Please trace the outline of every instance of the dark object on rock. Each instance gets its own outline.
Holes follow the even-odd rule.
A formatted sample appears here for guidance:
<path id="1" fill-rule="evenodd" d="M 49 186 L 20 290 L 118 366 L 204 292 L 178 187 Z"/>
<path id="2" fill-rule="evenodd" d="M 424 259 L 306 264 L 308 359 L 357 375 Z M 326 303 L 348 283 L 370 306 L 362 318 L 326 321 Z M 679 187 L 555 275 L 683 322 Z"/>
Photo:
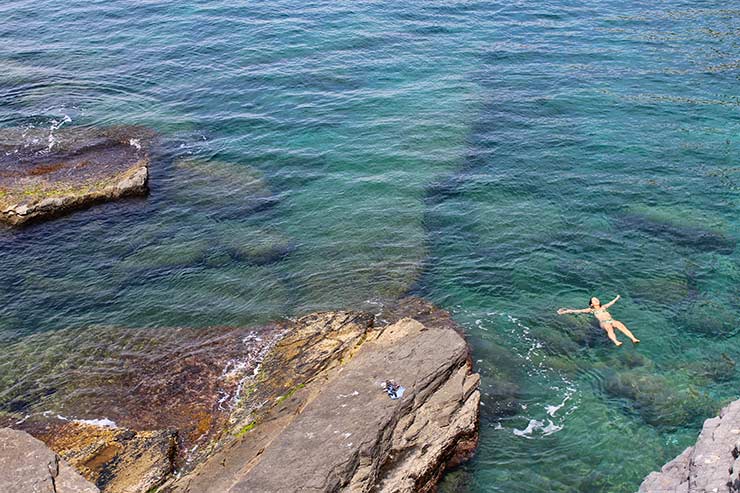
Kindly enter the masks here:
<path id="1" fill-rule="evenodd" d="M 400 386 L 392 380 L 385 381 L 384 388 L 389 397 L 394 400 L 402 397 L 405 391 L 405 387 Z"/>
<path id="2" fill-rule="evenodd" d="M 0 221 L 13 225 L 19 225 L 30 221 L 50 218 L 97 203 L 135 195 L 145 195 L 148 191 L 148 170 L 149 160 L 147 148 L 154 135 L 152 131 L 139 127 L 122 126 L 99 129 L 91 128 L 74 128 L 51 131 L 43 129 L 7 129 L 0 131 Z"/>
<path id="3" fill-rule="evenodd" d="M 2 427 L 0 431 L 0 490 L 4 493 L 99 493 L 98 488 L 88 482 L 43 443 L 25 432 Z"/>
<path id="4" fill-rule="evenodd" d="M 725 407 L 717 417 L 706 420 L 696 444 L 688 448 L 676 458 L 664 466 L 660 472 L 654 472 L 647 476 L 640 487 L 639 493 L 691 493 L 720 492 L 735 493 L 740 491 L 740 399 Z"/>

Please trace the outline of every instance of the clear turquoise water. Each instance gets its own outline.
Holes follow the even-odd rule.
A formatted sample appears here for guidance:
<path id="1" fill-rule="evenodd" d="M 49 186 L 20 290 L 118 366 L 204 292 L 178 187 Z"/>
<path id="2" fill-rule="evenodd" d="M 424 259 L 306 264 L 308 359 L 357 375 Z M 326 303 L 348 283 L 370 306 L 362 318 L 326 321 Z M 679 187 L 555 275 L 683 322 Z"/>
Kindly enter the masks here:
<path id="1" fill-rule="evenodd" d="M 738 394 L 740 284 L 738 140 L 740 5 L 729 2 L 336 2 L 332 3 L 256 2 L 63 2 L 16 0 L 0 4 L 0 127 L 145 124 L 160 132 L 149 198 L 106 205 L 18 231 L 0 230 L 0 341 L 11 348 L 29 333 L 102 324 L 147 327 L 248 324 L 323 308 L 367 307 L 410 291 L 451 310 L 468 333 L 484 390 L 481 445 L 476 459 L 448 476 L 443 491 L 552 492 L 632 492 L 644 476 L 693 442 L 702 420 Z M 624 297 L 611 313 L 634 329 L 643 344 L 616 350 L 587 321 L 553 316 L 559 306 L 581 307 L 591 294 L 607 299 L 619 293 Z M 23 381 L 6 357 L 0 403 Z M 513 411 L 503 413 L 496 405 L 504 396 L 516 398 Z M 277 253 L 255 254 L 266 243 L 279 245 Z"/>

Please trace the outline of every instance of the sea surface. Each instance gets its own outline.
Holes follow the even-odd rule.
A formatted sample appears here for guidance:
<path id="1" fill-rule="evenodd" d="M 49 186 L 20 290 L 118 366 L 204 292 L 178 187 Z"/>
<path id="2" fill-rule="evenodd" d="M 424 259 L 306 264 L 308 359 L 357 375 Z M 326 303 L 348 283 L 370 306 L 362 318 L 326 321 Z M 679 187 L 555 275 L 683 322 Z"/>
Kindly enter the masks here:
<path id="1" fill-rule="evenodd" d="M 161 135 L 152 157 L 151 196 L 97 207 L 20 230 L 0 229 L 0 411 L 22 412 L 29 403 L 15 398 L 33 376 L 19 369 L 20 357 L 43 369 L 44 359 L 58 357 L 53 347 L 26 347 L 28 335 L 103 326 L 148 328 L 250 325 L 322 309 L 375 307 L 406 293 L 422 296 L 451 311 L 467 333 L 482 380 L 481 443 L 476 459 L 447 475 L 441 491 L 632 493 L 649 473 L 693 443 L 703 420 L 740 395 L 740 213 L 740 4 L 736 1 L 407 1 L 299 2 L 7 0 L 0 3 L 0 127 L 60 129 L 73 126 L 146 125 Z M 643 342 L 615 349 L 588 317 L 557 317 L 557 307 L 583 308 L 592 294 L 606 301 L 623 296 L 612 310 Z"/>

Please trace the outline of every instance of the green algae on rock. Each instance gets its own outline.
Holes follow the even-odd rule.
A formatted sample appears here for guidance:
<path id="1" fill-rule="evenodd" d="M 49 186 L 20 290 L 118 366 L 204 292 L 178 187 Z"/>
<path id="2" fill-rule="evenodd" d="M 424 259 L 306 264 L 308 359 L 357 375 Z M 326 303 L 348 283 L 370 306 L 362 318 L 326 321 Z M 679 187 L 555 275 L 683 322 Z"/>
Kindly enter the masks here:
<path id="1" fill-rule="evenodd" d="M 148 191 L 148 174 L 149 158 L 147 148 L 154 135 L 152 131 L 141 127 L 119 126 L 99 129 L 93 128 L 71 128 L 52 131 L 39 129 L 7 129 L 0 131 L 0 221 L 13 225 L 18 225 L 31 221 L 45 219 L 56 216 L 97 203 L 135 195 L 145 195 Z"/>

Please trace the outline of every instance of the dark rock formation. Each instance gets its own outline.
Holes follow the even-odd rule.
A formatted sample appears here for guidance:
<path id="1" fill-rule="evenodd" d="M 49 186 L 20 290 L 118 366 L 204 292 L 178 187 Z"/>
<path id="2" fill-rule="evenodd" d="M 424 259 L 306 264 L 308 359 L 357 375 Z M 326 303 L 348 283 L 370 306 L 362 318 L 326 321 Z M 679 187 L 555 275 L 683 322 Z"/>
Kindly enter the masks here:
<path id="1" fill-rule="evenodd" d="M 632 204 L 619 217 L 619 223 L 624 227 L 641 230 L 651 235 L 664 238 L 677 244 L 690 247 L 702 251 L 714 251 L 724 254 L 731 254 L 736 246 L 736 241 L 728 231 L 728 226 L 717 217 L 695 210 L 688 210 L 662 206 L 650 206 L 638 204 Z"/>
<path id="2" fill-rule="evenodd" d="M 3 427 L 0 431 L 0 491 L 7 493 L 97 493 L 100 492 L 94 485 L 88 482 L 43 443 L 24 432 Z"/>
<path id="3" fill-rule="evenodd" d="M 731 493 L 740 492 L 740 399 L 723 408 L 718 417 L 706 420 L 696 444 L 688 448 L 676 458 L 664 466 L 660 472 L 653 472 L 645 479 L 640 488 L 639 493 L 705 493 L 714 492 Z"/>
<path id="4" fill-rule="evenodd" d="M 101 129 L 74 128 L 51 131 L 39 129 L 7 129 L 0 131 L 0 221 L 13 225 L 56 216 L 100 202 L 147 193 L 149 157 L 146 148 L 153 135 L 151 131 L 142 128 L 121 126 Z"/>

